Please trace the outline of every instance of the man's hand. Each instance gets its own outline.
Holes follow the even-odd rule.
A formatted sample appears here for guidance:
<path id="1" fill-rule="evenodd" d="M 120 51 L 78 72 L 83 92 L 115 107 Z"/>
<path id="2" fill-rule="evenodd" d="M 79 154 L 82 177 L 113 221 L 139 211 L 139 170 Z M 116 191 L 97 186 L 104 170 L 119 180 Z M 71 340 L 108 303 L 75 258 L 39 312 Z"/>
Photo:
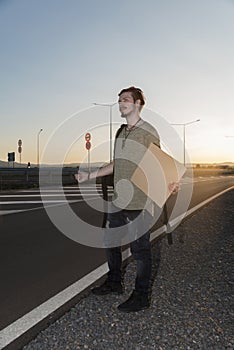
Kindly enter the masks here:
<path id="1" fill-rule="evenodd" d="M 179 189 L 179 183 L 177 182 L 171 182 L 168 187 L 169 188 L 169 192 L 174 195 L 174 194 L 178 193 Z"/>
<path id="2" fill-rule="evenodd" d="M 82 183 L 83 182 L 88 181 L 89 177 L 89 173 L 85 172 L 78 172 L 78 173 L 73 176 L 76 178 L 76 179 L 78 183 Z"/>

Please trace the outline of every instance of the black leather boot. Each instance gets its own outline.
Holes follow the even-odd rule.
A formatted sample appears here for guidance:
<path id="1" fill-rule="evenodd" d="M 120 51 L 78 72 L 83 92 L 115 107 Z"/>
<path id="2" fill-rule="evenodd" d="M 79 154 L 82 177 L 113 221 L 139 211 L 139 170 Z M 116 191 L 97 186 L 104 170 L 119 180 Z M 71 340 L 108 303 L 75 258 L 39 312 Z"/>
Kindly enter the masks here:
<path id="1" fill-rule="evenodd" d="M 136 312 L 150 307 L 150 301 L 149 294 L 147 293 L 141 293 L 134 290 L 128 300 L 118 306 L 118 310 L 122 312 Z"/>

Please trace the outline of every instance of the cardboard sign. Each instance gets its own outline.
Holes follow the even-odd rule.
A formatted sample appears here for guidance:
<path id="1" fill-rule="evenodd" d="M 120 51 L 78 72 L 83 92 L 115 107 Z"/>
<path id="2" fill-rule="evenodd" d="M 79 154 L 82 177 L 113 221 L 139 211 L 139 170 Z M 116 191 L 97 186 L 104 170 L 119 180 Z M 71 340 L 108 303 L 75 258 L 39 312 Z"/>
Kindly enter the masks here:
<path id="1" fill-rule="evenodd" d="M 163 151 L 157 146 L 155 144 L 151 143 L 134 173 L 131 179 L 134 184 L 139 188 L 161 208 L 162 208 L 164 204 L 170 195 L 169 184 L 173 182 L 179 182 L 186 170 L 183 164 L 182 164 L 173 158 Z"/>

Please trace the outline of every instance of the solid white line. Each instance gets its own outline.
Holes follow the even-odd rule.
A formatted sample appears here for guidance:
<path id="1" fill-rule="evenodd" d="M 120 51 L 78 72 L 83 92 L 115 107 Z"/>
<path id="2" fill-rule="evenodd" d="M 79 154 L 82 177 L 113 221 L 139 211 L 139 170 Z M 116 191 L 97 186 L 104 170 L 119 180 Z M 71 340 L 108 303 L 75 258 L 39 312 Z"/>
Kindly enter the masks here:
<path id="1" fill-rule="evenodd" d="M 2 349 L 38 323 L 56 310 L 81 292 L 90 285 L 98 278 L 106 274 L 108 270 L 108 265 L 105 263 L 90 273 L 67 288 L 39 306 L 34 309 L 7 327 L 0 331 L 0 349 Z"/>
<path id="2" fill-rule="evenodd" d="M 94 184 L 84 185 L 80 184 L 82 185 L 67 186 L 61 187 L 59 188 L 65 188 L 63 189 L 67 188 L 71 188 L 70 189 L 79 187 L 82 188 L 80 187 L 84 188 L 99 187 L 103 186 L 101 185 L 103 184 Z"/>
<path id="3" fill-rule="evenodd" d="M 56 204 L 53 204 L 44 206 L 36 207 L 28 209 L 14 210 L 0 210 L 0 216 L 3 215 L 15 214 L 24 212 L 28 211 L 41 210 L 44 208 L 50 207 L 54 207 L 64 205 L 64 203 L 60 203 L 56 202 Z M 80 200 L 76 200 L 72 201 L 72 203 L 77 203 L 85 201 L 82 199 L 78 199 Z M 97 199 L 97 197 L 95 198 L 88 198 L 87 201 L 90 200 L 99 200 L 99 196 Z M 66 200 L 65 205 L 67 202 Z M 71 201 L 69 202 L 70 204 L 71 202 Z"/>
<path id="4" fill-rule="evenodd" d="M 184 218 L 185 218 L 205 205 L 211 201 L 215 199 L 225 193 L 233 189 L 234 189 L 234 186 L 232 186 L 228 188 L 211 197 L 200 203 L 194 207 L 190 209 L 185 213 L 184 213 L 169 221 L 167 227 L 167 232 L 171 232 L 173 231 L 175 226 Z"/>
<path id="5" fill-rule="evenodd" d="M 5 205 L 22 204 L 40 204 L 44 205 L 42 204 L 55 203 L 66 203 L 66 202 L 70 203 L 74 203 L 77 201 L 75 200 L 48 200 L 44 201 L 6 201 L 0 202 L 0 205 Z"/>
<path id="6" fill-rule="evenodd" d="M 87 196 L 94 194 L 92 195 L 102 194 L 102 192 L 100 191 L 90 190 L 88 194 L 86 190 L 84 193 L 83 193 L 79 191 L 79 193 L 65 193 L 66 197 L 76 197 L 80 195 Z M 39 194 L 21 195 L 16 194 L 18 195 L 0 195 L 0 198 L 24 198 L 39 197 L 41 196 Z M 46 194 L 46 191 L 44 195 L 43 193 L 43 197 L 59 197 L 63 195 L 63 193 Z M 110 192 L 109 190 L 108 192 Z"/>
<path id="7" fill-rule="evenodd" d="M 79 280 L 56 295 L 37 307 L 2 330 L 0 332 L 0 349 L 2 349 L 26 332 L 31 328 L 54 312 L 60 307 L 87 288 L 97 280 L 105 275 L 108 271 L 108 263 L 103 264 Z M 151 237 L 151 240 L 163 233 L 165 230 L 164 226 L 154 232 L 154 237 Z M 123 251 L 123 260 L 125 260 L 132 255 L 129 248 Z"/>
<path id="8" fill-rule="evenodd" d="M 0 331 L 0 349 L 2 349 L 26 332 L 31 328 L 54 312 L 60 307 L 77 295 L 92 284 L 98 279 L 105 275 L 108 271 L 108 267 L 107 263 L 105 263 L 96 269 L 59 293 L 34 309 L 5 328 Z M 234 188 L 233 186 L 211 197 L 188 211 L 185 216 L 189 215 L 193 212 L 206 204 L 216 198 Z M 155 231 L 152 235 L 151 240 L 165 232 L 165 225 Z M 123 256 L 124 260 L 131 255 L 129 249 L 128 249 L 124 251 Z M 170 222 L 170 223 L 174 222 L 177 218 Z"/>
<path id="9" fill-rule="evenodd" d="M 4 201 L 0 202 L 0 205 L 4 205 L 19 204 L 41 204 L 46 203 L 44 204 L 51 203 L 66 203 L 66 202 L 70 203 L 74 203 L 78 200 L 61 200 L 57 199 L 59 200 L 50 200 L 30 201 Z M 87 197 L 92 196 L 92 197 L 96 196 L 101 197 L 101 195 L 99 194 L 85 194 L 84 197 Z"/>
<path id="10" fill-rule="evenodd" d="M 26 193 L 31 192 L 35 193 L 48 192 L 60 192 L 62 193 L 68 191 L 78 191 L 86 189 L 89 190 L 101 189 L 102 186 L 97 184 L 98 185 L 90 186 L 83 186 L 77 187 L 79 186 L 69 187 L 55 187 L 53 190 L 53 187 L 44 188 L 44 187 L 40 189 L 39 188 L 35 189 L 31 189 L 23 190 L 25 189 L 15 191 L 15 192 L 20 193 Z M 112 186 L 107 186 L 110 187 Z"/>
<path id="11" fill-rule="evenodd" d="M 4 215 L 13 214 L 14 214 L 26 211 L 27 210 L 0 210 L 0 216 Z M 30 210 L 29 208 L 28 212 Z M 38 209 L 40 208 L 35 208 Z"/>

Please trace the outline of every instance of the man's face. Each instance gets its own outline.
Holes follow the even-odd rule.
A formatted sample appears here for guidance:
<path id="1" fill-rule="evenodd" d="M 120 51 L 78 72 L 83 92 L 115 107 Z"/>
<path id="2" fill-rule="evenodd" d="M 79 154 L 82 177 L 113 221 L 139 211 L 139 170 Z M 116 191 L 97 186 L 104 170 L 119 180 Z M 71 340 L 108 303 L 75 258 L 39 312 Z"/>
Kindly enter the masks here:
<path id="1" fill-rule="evenodd" d="M 122 117 L 126 117 L 127 116 L 133 112 L 135 111 L 136 107 L 135 103 L 134 105 L 134 100 L 130 92 L 123 92 L 119 97 L 118 104 L 119 102 L 119 110 L 121 114 Z"/>

